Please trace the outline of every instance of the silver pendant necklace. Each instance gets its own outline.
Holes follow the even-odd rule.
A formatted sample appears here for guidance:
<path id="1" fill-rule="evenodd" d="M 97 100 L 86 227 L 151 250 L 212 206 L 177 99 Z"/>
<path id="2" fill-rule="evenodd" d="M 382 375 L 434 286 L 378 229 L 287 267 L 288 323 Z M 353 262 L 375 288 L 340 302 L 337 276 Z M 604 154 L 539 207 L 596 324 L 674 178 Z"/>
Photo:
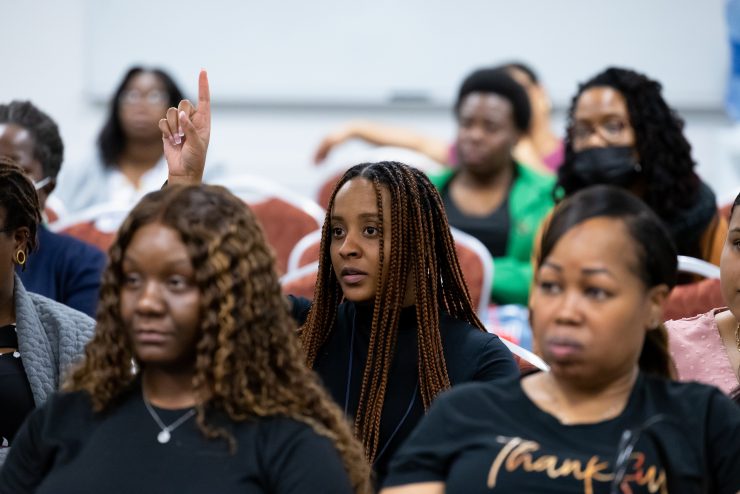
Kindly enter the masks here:
<path id="1" fill-rule="evenodd" d="M 144 395 L 142 392 L 142 397 L 145 405 L 150 414 L 161 430 L 157 436 L 157 441 L 161 444 L 165 444 L 169 442 L 171 438 L 171 432 L 196 414 L 196 410 L 192 409 L 185 413 L 185 414 L 169 425 L 165 425 Z"/>

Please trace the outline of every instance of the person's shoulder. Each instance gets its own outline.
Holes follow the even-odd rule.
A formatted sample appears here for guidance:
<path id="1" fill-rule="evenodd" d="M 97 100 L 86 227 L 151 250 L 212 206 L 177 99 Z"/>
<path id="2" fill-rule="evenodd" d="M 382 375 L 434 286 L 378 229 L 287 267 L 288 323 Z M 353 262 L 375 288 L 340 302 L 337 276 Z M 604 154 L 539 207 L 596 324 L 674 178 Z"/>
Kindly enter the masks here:
<path id="1" fill-rule="evenodd" d="M 439 171 L 428 173 L 428 177 L 430 181 L 436 188 L 440 189 L 446 185 L 446 183 L 450 181 L 455 173 L 455 169 L 451 168 L 446 168 Z"/>
<path id="2" fill-rule="evenodd" d="M 63 253 L 65 257 L 73 257 L 81 260 L 86 263 L 97 262 L 105 259 L 105 254 L 98 248 L 69 235 L 61 233 L 56 233 L 46 229 L 41 241 L 52 244 L 55 251 Z"/>
<path id="3" fill-rule="evenodd" d="M 60 328 L 64 328 L 66 333 L 72 329 L 85 330 L 92 332 L 95 326 L 95 320 L 83 313 L 39 294 L 28 292 L 28 295 L 43 325 L 51 324 Z"/>
<path id="4" fill-rule="evenodd" d="M 717 396 L 726 398 L 719 389 L 713 386 L 697 382 L 682 382 L 670 380 L 656 376 L 644 375 L 643 382 L 645 395 L 660 407 L 665 407 L 674 414 L 684 415 L 688 417 L 696 417 L 701 416 L 701 411 L 707 409 Z"/>
<path id="5" fill-rule="evenodd" d="M 287 297 L 290 307 L 290 311 L 293 318 L 299 326 L 304 324 L 307 318 L 312 305 L 312 301 L 306 298 L 288 294 Z"/>
<path id="6" fill-rule="evenodd" d="M 715 325 L 715 317 L 716 309 L 709 310 L 711 311 L 680 319 L 672 319 L 664 322 L 664 324 L 669 333 L 679 335 L 687 331 L 692 331 L 699 327 L 704 328 Z"/>
<path id="7" fill-rule="evenodd" d="M 541 173 L 521 164 L 517 163 L 517 181 L 524 185 L 526 185 L 528 189 L 532 189 L 551 194 L 556 182 L 555 176 L 553 175 Z"/>
<path id="8" fill-rule="evenodd" d="M 463 320 L 458 319 L 446 313 L 441 313 L 439 321 L 440 330 L 443 340 L 453 341 L 472 346 L 484 346 L 493 340 L 498 340 L 497 336 L 482 330 Z"/>
<path id="9" fill-rule="evenodd" d="M 463 411 L 475 409 L 480 410 L 485 409 L 487 414 L 491 413 L 491 410 L 499 405 L 510 410 L 510 402 L 515 401 L 521 396 L 521 388 L 519 375 L 492 381 L 474 381 L 458 384 L 443 393 L 434 401 L 438 407 Z"/>
<path id="10" fill-rule="evenodd" d="M 236 427 L 237 434 L 244 438 L 250 436 L 255 439 L 257 449 L 273 455 L 277 455 L 289 448 L 299 444 L 315 444 L 324 443 L 328 444 L 332 443 L 328 438 L 320 434 L 309 424 L 300 420 L 282 415 L 274 415 L 261 417 L 238 423 Z"/>
<path id="11" fill-rule="evenodd" d="M 83 391 L 59 391 L 51 394 L 43 404 L 37 409 L 39 414 L 45 417 L 49 417 L 52 421 L 61 423 L 65 417 L 69 417 L 84 420 L 93 415 L 93 410 L 92 401 L 89 394 Z"/>

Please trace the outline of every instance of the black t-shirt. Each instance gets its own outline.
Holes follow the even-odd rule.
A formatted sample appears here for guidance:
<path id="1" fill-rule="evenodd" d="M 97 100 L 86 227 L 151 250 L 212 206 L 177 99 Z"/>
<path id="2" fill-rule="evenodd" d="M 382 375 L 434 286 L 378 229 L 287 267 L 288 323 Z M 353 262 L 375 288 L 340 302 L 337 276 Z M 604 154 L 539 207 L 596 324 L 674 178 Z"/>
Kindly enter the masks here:
<path id="1" fill-rule="evenodd" d="M 226 427 L 238 443 L 235 454 L 230 454 L 226 440 L 206 439 L 192 417 L 174 430 L 168 443 L 162 445 L 156 440 L 160 429 L 147 410 L 141 396 L 140 388 L 136 387 L 117 405 L 102 413 L 93 413 L 88 395 L 80 392 L 53 395 L 44 405 L 31 414 L 20 430 L 0 474 L 0 493 L 15 494 L 33 493 L 42 494 L 220 493 L 352 493 L 351 487 L 340 457 L 330 440 L 317 434 L 307 425 L 287 418 L 277 417 L 236 423 L 225 420 L 214 420 L 216 425 Z M 164 424 L 171 424 L 188 411 L 155 409 Z"/>
<path id="2" fill-rule="evenodd" d="M 453 389 L 438 399 L 425 418 L 394 458 L 386 486 L 439 481 L 446 482 L 446 494 L 499 492 L 506 493 L 609 493 L 613 481 L 618 448 L 626 429 L 637 441 L 627 463 L 626 474 L 616 493 L 737 493 L 740 489 L 740 408 L 714 388 L 694 383 L 676 383 L 640 374 L 624 410 L 617 418 L 593 424 L 563 425 L 553 416 L 541 410 L 524 393 L 517 379 L 508 385 L 471 384 Z"/>
<path id="3" fill-rule="evenodd" d="M 480 216 L 469 215 L 461 211 L 450 196 L 449 187 L 454 177 L 440 191 L 449 224 L 454 227 L 480 240 L 490 253 L 492 257 L 501 257 L 506 255 L 511 222 L 509 210 L 509 195 L 508 191 L 498 208 L 486 215 Z"/>
<path id="4" fill-rule="evenodd" d="M 395 353 L 392 360 L 380 425 L 380 439 L 374 467 L 379 484 L 385 477 L 390 459 L 424 414 L 423 402 L 418 387 L 418 371 L 416 317 L 414 306 L 401 310 Z M 352 420 L 355 416 L 359 402 L 363 372 L 368 353 L 372 312 L 369 305 L 346 302 L 339 306 L 336 325 L 317 355 L 314 368 L 333 398 Z M 451 385 L 472 381 L 489 381 L 519 375 L 518 367 L 506 346 L 494 335 L 479 330 L 466 322 L 455 319 L 446 314 L 440 314 L 440 329 L 445 360 Z M 300 325 L 305 322 L 311 303 L 305 299 L 291 297 L 294 316 Z"/>
<path id="5" fill-rule="evenodd" d="M 25 418 L 33 409 L 35 405 L 31 388 L 22 361 L 22 356 L 16 351 L 10 351 L 0 355 L 0 447 L 6 447 L 12 445 L 15 434 Z M 18 343 L 15 325 L 7 325 L 0 328 L 0 347 L 18 349 Z"/>

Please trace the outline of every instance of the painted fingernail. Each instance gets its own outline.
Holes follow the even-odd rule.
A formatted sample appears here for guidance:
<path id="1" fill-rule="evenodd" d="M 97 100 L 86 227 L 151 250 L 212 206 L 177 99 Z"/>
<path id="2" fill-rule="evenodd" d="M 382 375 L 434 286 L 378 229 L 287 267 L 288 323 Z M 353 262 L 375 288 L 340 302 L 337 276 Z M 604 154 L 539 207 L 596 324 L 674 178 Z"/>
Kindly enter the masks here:
<path id="1" fill-rule="evenodd" d="M 184 111 L 180 111 L 179 113 L 179 117 L 180 121 L 187 119 L 185 118 L 187 117 L 185 112 Z M 182 137 L 185 135 L 184 130 L 183 132 L 182 126 L 180 123 L 178 126 L 179 135 Z"/>
<path id="2" fill-rule="evenodd" d="M 173 145 L 174 147 L 175 143 L 176 145 L 175 140 L 173 136 L 169 136 L 169 140 L 172 146 Z"/>
<path id="3" fill-rule="evenodd" d="M 177 145 L 181 144 L 181 137 L 180 135 L 176 133 L 174 136 L 175 144 Z"/>

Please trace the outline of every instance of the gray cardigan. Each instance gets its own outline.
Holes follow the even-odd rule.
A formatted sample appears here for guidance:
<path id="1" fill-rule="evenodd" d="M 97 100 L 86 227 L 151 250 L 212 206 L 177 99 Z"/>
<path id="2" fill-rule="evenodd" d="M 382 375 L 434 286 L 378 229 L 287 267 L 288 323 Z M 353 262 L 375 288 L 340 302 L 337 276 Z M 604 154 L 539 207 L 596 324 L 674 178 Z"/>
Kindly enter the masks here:
<path id="1" fill-rule="evenodd" d="M 49 395 L 57 390 L 66 370 L 83 355 L 85 345 L 92 337 L 95 327 L 95 321 L 87 315 L 40 295 L 27 292 L 16 274 L 14 292 L 18 346 L 22 361 L 30 386 L 36 407 L 42 405 Z M 8 448 L 0 448 L 0 465 L 4 461 Z"/>

